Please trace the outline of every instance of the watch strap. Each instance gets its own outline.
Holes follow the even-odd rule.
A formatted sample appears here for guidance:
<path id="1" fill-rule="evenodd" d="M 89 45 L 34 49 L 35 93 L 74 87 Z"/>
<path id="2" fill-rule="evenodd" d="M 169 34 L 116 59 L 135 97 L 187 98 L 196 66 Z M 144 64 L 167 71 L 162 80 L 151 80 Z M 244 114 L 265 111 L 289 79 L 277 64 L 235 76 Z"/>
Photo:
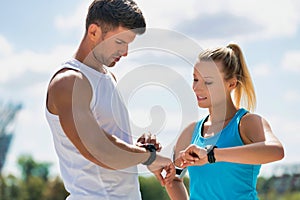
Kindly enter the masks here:
<path id="1" fill-rule="evenodd" d="M 152 144 L 145 144 L 141 147 L 143 147 L 149 151 L 150 152 L 150 156 L 149 156 L 148 160 L 147 160 L 143 163 L 141 164 L 146 165 L 150 165 L 155 161 L 156 157 L 156 149 L 154 145 Z"/>
<path id="2" fill-rule="evenodd" d="M 214 149 L 218 147 L 213 145 L 212 145 L 208 145 L 204 148 L 207 150 L 207 154 L 208 162 L 211 163 L 215 163 L 216 160 L 214 154 Z"/>

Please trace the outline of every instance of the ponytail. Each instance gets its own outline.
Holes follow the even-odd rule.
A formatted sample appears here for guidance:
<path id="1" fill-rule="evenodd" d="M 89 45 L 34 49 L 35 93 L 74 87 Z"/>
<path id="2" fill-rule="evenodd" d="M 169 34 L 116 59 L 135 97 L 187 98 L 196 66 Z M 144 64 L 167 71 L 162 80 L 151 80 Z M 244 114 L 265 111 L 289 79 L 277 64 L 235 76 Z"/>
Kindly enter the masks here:
<path id="1" fill-rule="evenodd" d="M 252 80 L 241 49 L 237 44 L 230 44 L 226 47 L 231 49 L 234 53 L 237 59 L 237 77 L 238 83 L 236 88 L 234 91 L 234 101 L 237 107 L 240 107 L 241 103 L 244 102 L 247 109 L 251 111 L 254 111 L 256 106 L 256 97 L 254 88 Z"/>
<path id="2" fill-rule="evenodd" d="M 240 108 L 241 104 L 245 105 L 246 109 L 250 111 L 254 111 L 256 106 L 256 97 L 254 88 L 250 74 L 248 69 L 242 52 L 240 48 L 237 44 L 230 44 L 226 47 L 224 47 L 213 49 L 209 49 L 201 52 L 199 56 L 199 60 L 221 61 L 223 64 L 223 70 L 225 81 L 235 77 L 238 82 L 236 87 L 233 92 L 234 105 L 238 108 Z"/>

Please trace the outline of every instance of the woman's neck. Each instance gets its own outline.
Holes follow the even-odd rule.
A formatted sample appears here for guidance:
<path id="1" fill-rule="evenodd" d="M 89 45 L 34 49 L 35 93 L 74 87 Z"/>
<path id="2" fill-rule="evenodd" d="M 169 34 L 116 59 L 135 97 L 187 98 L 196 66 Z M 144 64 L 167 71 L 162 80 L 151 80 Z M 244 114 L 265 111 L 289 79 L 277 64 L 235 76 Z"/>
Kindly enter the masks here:
<path id="1" fill-rule="evenodd" d="M 231 120 L 234 116 L 236 113 L 238 109 L 232 104 L 234 103 L 230 103 L 227 105 L 222 107 L 218 107 L 210 108 L 209 111 L 209 116 L 207 120 L 207 122 L 211 123 L 212 124 L 222 123 L 226 123 L 226 122 Z"/>

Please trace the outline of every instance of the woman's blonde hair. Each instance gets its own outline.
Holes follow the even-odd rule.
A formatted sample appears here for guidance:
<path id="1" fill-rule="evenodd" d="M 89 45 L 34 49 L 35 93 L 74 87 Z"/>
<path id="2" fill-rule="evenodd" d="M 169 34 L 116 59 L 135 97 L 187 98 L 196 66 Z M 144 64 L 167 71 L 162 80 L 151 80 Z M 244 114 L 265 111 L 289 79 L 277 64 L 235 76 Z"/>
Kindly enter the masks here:
<path id="1" fill-rule="evenodd" d="M 256 104 L 256 97 L 254 88 L 251 77 L 244 58 L 241 48 L 236 44 L 229 44 L 227 47 L 223 47 L 214 49 L 209 49 L 204 51 L 200 53 L 199 58 L 200 61 L 215 61 L 213 62 L 221 61 L 223 64 L 223 70 L 225 81 L 235 77 L 238 81 L 237 86 L 233 92 L 234 98 L 234 104 L 239 108 L 243 102 L 248 110 L 254 111 Z"/>

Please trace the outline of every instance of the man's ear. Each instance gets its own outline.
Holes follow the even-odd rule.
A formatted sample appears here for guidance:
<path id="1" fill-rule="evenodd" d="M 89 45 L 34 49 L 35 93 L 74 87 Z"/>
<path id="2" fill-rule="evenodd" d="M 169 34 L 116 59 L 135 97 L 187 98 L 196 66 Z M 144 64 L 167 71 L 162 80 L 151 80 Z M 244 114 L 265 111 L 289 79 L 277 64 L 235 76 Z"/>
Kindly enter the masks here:
<path id="1" fill-rule="evenodd" d="M 92 42 L 93 41 L 95 43 L 97 43 L 102 36 L 102 31 L 100 27 L 101 26 L 99 26 L 96 24 L 90 24 L 87 31 L 88 36 Z"/>

